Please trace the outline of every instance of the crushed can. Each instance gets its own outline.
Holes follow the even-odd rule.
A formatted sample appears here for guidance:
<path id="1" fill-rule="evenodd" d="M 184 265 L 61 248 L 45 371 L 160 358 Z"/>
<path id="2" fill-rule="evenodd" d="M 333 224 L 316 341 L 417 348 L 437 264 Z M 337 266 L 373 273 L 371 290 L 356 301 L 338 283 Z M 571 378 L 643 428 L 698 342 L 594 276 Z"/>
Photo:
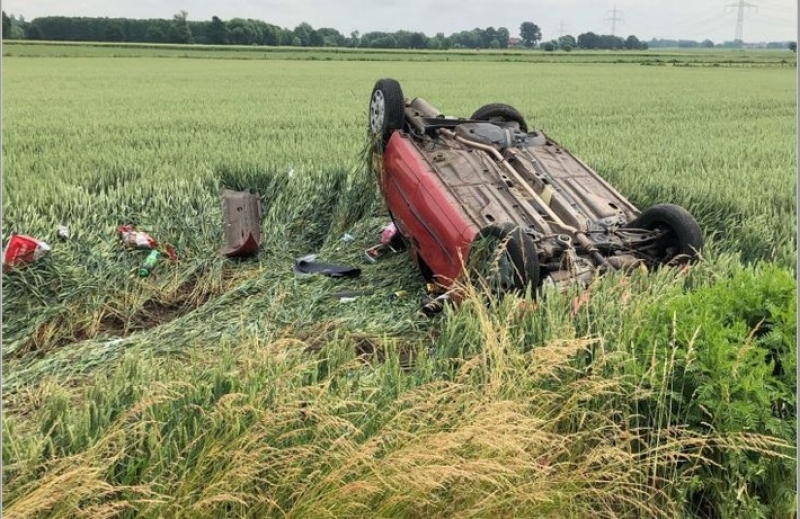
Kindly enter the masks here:
<path id="1" fill-rule="evenodd" d="M 51 250 L 49 244 L 30 236 L 18 234 L 12 234 L 3 255 L 3 269 L 7 271 L 20 264 L 32 262 L 44 256 Z"/>

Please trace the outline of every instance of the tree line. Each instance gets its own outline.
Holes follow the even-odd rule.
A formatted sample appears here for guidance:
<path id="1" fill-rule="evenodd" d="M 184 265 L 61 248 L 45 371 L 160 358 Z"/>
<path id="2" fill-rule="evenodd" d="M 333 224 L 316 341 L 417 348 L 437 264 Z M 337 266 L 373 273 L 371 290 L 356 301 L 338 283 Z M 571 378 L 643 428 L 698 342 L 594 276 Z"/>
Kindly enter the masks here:
<path id="1" fill-rule="evenodd" d="M 145 19 L 54 16 L 37 18 L 28 22 L 22 17 L 9 16 L 2 11 L 2 33 L 4 39 L 18 39 L 60 41 L 162 43 L 188 44 L 291 46 L 304 47 L 341 47 L 415 49 L 474 49 L 541 48 L 545 51 L 583 49 L 645 49 L 648 45 L 632 35 L 625 39 L 616 36 L 598 35 L 588 31 L 575 37 L 568 35 L 542 43 L 541 28 L 529 20 L 520 24 L 519 37 L 513 36 L 507 27 L 476 28 L 446 35 L 440 32 L 431 37 L 419 32 L 401 30 L 393 32 L 372 31 L 362 34 L 357 30 L 345 35 L 333 28 L 315 28 L 303 22 L 292 30 L 254 19 L 235 18 L 225 21 L 216 16 L 206 21 L 189 21 L 187 11 L 178 12 L 170 19 Z"/>

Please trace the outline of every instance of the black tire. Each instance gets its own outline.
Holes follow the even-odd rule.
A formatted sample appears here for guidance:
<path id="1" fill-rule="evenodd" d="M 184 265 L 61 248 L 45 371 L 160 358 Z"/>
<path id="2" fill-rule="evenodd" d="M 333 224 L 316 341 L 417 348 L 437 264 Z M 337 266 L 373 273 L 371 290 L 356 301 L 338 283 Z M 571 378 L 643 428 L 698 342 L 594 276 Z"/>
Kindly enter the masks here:
<path id="1" fill-rule="evenodd" d="M 638 217 L 627 225 L 626 227 L 650 230 L 664 229 L 669 231 L 658 246 L 658 262 L 664 264 L 669 263 L 676 259 L 680 262 L 692 261 L 698 258 L 704 246 L 704 239 L 702 231 L 693 216 L 685 208 L 672 204 L 658 204 L 647 209 Z"/>
<path id="2" fill-rule="evenodd" d="M 490 288 L 499 295 L 503 293 L 512 291 L 523 294 L 529 286 L 534 294 L 540 283 L 540 269 L 537 249 L 531 237 L 524 233 L 520 227 L 510 224 L 491 225 L 482 229 L 474 239 L 470 257 L 470 268 L 486 279 L 490 280 Z M 500 272 L 502 266 L 498 265 L 504 254 L 511 272 Z M 503 244 L 505 245 L 504 250 L 497 247 Z"/>
<path id="3" fill-rule="evenodd" d="M 517 110 L 511 106 L 500 103 L 496 103 L 483 106 L 474 112 L 470 119 L 485 121 L 511 122 L 515 122 L 519 125 L 521 132 L 528 133 L 528 126 L 523 115 Z"/>
<path id="4" fill-rule="evenodd" d="M 393 79 L 384 78 L 377 81 L 372 92 L 368 109 L 369 134 L 378 141 L 382 151 L 394 131 L 402 129 L 405 121 L 405 102 L 402 90 L 399 82 Z"/>

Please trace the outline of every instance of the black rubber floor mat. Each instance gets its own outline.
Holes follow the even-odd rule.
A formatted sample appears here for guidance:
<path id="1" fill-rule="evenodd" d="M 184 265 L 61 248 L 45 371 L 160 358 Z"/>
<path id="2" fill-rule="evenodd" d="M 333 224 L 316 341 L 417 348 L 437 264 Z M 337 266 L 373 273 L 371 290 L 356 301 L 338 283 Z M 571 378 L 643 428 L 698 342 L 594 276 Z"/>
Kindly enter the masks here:
<path id="1" fill-rule="evenodd" d="M 361 272 L 361 268 L 318 262 L 315 255 L 308 255 L 294 260 L 293 272 L 297 275 L 311 275 L 318 274 L 336 278 L 355 278 L 360 276 Z"/>

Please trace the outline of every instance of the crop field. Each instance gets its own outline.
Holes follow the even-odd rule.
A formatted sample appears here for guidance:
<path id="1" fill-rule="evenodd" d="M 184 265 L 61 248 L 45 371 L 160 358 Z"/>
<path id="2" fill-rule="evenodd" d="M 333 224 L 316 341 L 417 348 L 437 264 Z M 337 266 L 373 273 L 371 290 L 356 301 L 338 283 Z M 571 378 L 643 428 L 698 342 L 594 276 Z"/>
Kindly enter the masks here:
<path id="1" fill-rule="evenodd" d="M 642 66 L 665 56 L 644 53 L 640 62 L 536 62 L 464 54 L 453 60 L 388 52 L 357 60 L 281 54 L 262 56 L 248 49 L 216 50 L 3 45 L 3 243 L 14 231 L 44 239 L 53 251 L 32 265 L 3 274 L 3 512 L 10 517 L 287 517 L 787 518 L 795 508 L 796 196 L 796 71 L 793 54 L 739 53 L 737 66 L 721 66 L 728 58 L 693 60 L 694 66 Z M 388 217 L 365 161 L 367 106 L 373 83 L 384 76 L 399 80 L 407 97 L 423 97 L 449 114 L 467 116 L 484 103 L 506 102 L 596 170 L 641 209 L 658 202 L 678 203 L 693 212 L 708 238 L 704 259 L 687 271 L 666 270 L 601 278 L 587 290 L 534 302 L 512 296 L 485 306 L 481 293 L 432 319 L 418 314 L 424 284 L 404 253 L 367 264 L 363 251 L 376 243 Z M 236 262 L 222 258 L 221 189 L 256 189 L 264 200 L 263 245 L 257 259 Z M 144 257 L 121 248 L 115 227 L 131 222 L 174 247 L 179 259 L 159 264 L 149 278 L 135 275 Z M 363 275 L 351 280 L 293 276 L 292 259 L 314 252 L 326 261 L 359 266 Z M 333 291 L 374 289 L 349 304 L 329 296 Z M 69 225 L 69 240 L 56 239 L 57 224 Z"/>

